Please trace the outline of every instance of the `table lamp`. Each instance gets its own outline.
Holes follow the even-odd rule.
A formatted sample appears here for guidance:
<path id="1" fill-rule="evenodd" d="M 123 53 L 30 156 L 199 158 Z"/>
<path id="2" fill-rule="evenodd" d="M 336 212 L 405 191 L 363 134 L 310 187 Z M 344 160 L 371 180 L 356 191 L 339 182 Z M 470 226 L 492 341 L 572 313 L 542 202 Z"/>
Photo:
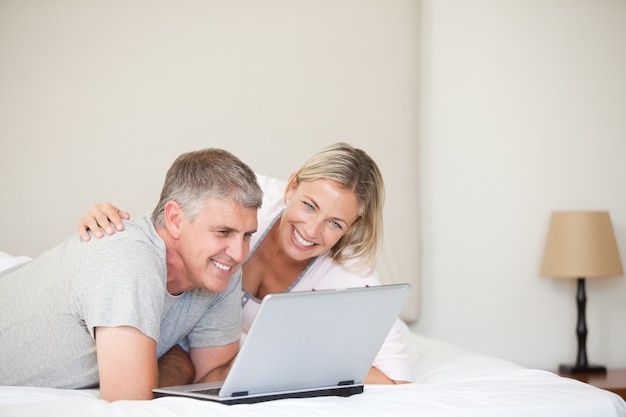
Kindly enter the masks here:
<path id="1" fill-rule="evenodd" d="M 605 211 L 574 211 L 570 212 L 553 212 L 551 219 L 541 269 L 541 275 L 546 277 L 577 279 L 577 325 L 576 329 L 578 344 L 577 358 L 575 364 L 561 364 L 558 372 L 571 374 L 587 372 L 606 373 L 606 367 L 599 365 L 589 365 L 587 358 L 586 347 L 587 329 L 585 315 L 586 300 L 585 285 L 585 279 L 622 275 L 623 271 L 619 253 L 609 213 Z"/>

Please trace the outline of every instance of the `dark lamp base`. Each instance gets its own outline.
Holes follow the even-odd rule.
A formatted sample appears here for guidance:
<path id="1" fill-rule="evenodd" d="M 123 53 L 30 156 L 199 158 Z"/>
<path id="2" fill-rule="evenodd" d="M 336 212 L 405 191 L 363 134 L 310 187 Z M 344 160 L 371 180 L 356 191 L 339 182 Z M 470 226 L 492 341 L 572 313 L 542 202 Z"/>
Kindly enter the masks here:
<path id="1" fill-rule="evenodd" d="M 606 367 L 601 365 L 591 365 L 583 366 L 572 364 L 560 364 L 559 367 L 559 372 L 565 374 L 591 373 L 606 373 Z"/>

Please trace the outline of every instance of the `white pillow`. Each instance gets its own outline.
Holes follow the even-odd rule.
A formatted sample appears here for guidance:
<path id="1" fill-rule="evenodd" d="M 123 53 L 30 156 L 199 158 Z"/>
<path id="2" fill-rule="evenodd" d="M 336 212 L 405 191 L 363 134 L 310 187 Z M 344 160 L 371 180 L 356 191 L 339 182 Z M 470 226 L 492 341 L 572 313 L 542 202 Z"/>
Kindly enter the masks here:
<path id="1" fill-rule="evenodd" d="M 1 251 L 0 252 L 0 271 L 4 270 L 9 268 L 26 262 L 32 259 L 27 256 L 13 256 Z"/>

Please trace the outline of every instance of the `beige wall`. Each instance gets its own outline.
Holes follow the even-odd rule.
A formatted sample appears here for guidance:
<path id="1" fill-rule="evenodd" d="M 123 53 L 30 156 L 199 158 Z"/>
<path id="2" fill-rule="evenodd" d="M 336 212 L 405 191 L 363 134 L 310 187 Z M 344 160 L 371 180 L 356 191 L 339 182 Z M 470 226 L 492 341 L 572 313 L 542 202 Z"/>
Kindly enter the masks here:
<path id="1" fill-rule="evenodd" d="M 575 282 L 539 277 L 539 270 L 550 214 L 554 210 L 597 209 L 610 211 L 624 263 L 626 259 L 626 15 L 626 2 L 619 0 L 501 0 L 430 0 L 422 2 L 422 54 L 420 158 L 423 248 L 423 281 L 422 314 L 417 331 L 485 353 L 504 357 L 529 366 L 553 368 L 561 362 L 573 362 L 576 354 L 575 327 L 576 323 Z M 626 367 L 626 278 L 597 279 L 587 284 L 588 360 L 612 366 Z"/>
<path id="2" fill-rule="evenodd" d="M 78 216 L 93 202 L 113 201 L 137 215 L 154 208 L 166 170 L 180 152 L 211 146 L 225 147 L 239 156 L 256 171 L 285 179 L 312 153 L 329 142 L 346 141 L 366 150 L 378 161 L 387 184 L 385 263 L 380 263 L 383 274 L 414 282 L 415 291 L 404 315 L 410 319 L 417 318 L 419 287 L 417 168 L 418 3 L 408 0 L 388 2 L 383 0 L 158 1 L 32 0 L 1 0 L 0 9 L 0 185 L 3 194 L 0 209 L 0 250 L 14 254 L 35 255 L 73 233 Z"/>
<path id="3" fill-rule="evenodd" d="M 551 368 L 576 356 L 574 283 L 540 277 L 538 273 L 550 211 L 564 209 L 610 209 L 623 260 L 626 249 L 626 118 L 626 3 L 621 0 L 494 0 L 178 2 L 175 8 L 164 2 L 4 1 L 0 2 L 0 178 L 3 194 L 0 210 L 0 250 L 34 255 L 73 231 L 75 218 L 93 201 L 113 200 L 137 214 L 152 208 L 166 168 L 181 151 L 212 145 L 230 148 L 258 171 L 285 178 L 306 156 L 326 143 L 342 139 L 362 146 L 379 160 L 389 186 L 385 270 L 400 278 L 422 274 L 421 315 L 414 329 L 425 335 L 536 367 Z M 589 360 L 613 366 L 626 366 L 626 279 L 612 278 L 588 282 Z"/>

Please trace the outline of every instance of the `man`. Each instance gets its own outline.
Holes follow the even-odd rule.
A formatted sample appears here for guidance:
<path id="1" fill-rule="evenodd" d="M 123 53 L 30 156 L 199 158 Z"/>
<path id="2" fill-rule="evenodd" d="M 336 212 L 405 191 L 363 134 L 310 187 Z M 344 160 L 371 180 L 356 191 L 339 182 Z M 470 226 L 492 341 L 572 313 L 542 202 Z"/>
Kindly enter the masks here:
<path id="1" fill-rule="evenodd" d="M 100 397 L 107 400 L 152 398 L 151 390 L 159 384 L 158 359 L 182 338 L 187 338 L 196 379 L 208 379 L 235 356 L 239 346 L 241 315 L 240 292 L 240 266 L 248 254 L 250 237 L 257 229 L 257 210 L 261 206 L 262 194 L 253 171 L 230 153 L 216 148 L 182 154 L 168 171 L 160 200 L 152 214 L 124 224 L 128 232 L 86 244 L 76 235 L 30 262 L 0 274 L 0 385 L 33 385 L 66 388 L 100 387 Z"/>

